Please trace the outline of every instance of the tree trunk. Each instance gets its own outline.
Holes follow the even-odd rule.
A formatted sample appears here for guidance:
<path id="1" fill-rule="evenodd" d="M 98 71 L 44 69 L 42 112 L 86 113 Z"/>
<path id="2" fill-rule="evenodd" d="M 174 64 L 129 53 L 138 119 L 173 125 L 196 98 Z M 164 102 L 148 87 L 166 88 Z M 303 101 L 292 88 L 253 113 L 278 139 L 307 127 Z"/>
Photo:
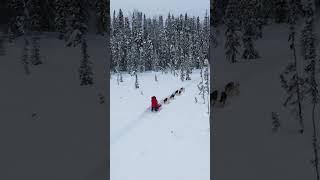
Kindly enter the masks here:
<path id="1" fill-rule="evenodd" d="M 300 128 L 301 128 L 300 131 L 301 135 L 304 131 L 304 125 L 302 112 L 301 97 L 300 82 L 300 78 L 298 70 L 297 58 L 296 53 L 295 41 L 295 37 L 293 34 L 292 39 L 292 49 L 294 58 L 294 62 L 296 69 L 296 79 L 295 77 L 296 85 L 296 90 L 298 105 L 298 112 Z"/>

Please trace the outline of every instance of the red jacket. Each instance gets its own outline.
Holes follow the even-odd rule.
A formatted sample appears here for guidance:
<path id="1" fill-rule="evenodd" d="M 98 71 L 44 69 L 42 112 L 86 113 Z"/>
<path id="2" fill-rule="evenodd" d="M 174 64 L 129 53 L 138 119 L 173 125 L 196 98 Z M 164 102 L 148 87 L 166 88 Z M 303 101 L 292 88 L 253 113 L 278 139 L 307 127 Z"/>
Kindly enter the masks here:
<path id="1" fill-rule="evenodd" d="M 155 96 L 154 95 L 151 99 L 151 105 L 153 108 L 158 107 L 160 107 L 160 105 L 159 105 L 157 100 Z"/>

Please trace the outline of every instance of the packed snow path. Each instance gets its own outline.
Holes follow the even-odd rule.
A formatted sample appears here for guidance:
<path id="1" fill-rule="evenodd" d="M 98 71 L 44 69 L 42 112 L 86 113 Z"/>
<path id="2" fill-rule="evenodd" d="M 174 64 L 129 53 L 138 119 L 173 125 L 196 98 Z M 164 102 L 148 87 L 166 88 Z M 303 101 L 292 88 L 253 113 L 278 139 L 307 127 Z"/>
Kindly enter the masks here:
<path id="1" fill-rule="evenodd" d="M 154 82 L 154 73 L 147 73 L 140 76 L 140 90 L 133 89 L 134 83 L 130 76 L 125 76 L 123 83 L 118 86 L 115 78 L 111 79 L 111 142 L 110 147 L 111 162 L 110 167 L 112 180 L 160 179 L 172 180 L 181 179 L 198 179 L 209 180 L 210 176 L 210 145 L 209 122 L 208 105 L 202 103 L 202 100 L 198 97 L 199 102 L 195 103 L 194 98 L 199 92 L 197 85 L 199 81 L 199 71 L 194 71 L 191 81 L 181 82 L 178 77 L 174 77 L 170 74 L 158 74 L 158 82 Z M 185 88 L 184 92 L 169 103 L 164 105 L 159 112 L 150 112 L 150 99 L 154 94 L 160 101 L 181 87 Z"/>

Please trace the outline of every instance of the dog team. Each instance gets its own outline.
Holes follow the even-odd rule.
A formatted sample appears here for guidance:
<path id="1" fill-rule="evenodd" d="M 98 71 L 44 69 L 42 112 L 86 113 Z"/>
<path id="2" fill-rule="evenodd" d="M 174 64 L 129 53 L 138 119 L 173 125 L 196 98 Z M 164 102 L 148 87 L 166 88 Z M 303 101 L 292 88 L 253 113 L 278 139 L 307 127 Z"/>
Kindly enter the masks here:
<path id="1" fill-rule="evenodd" d="M 168 104 L 169 102 L 170 101 L 174 99 L 176 95 L 177 96 L 181 95 L 182 91 L 183 93 L 185 89 L 183 87 L 181 88 L 178 90 L 177 90 L 172 94 L 168 97 L 166 98 L 162 101 L 164 104 Z M 161 106 L 160 102 L 159 104 L 156 97 L 154 96 L 152 96 L 151 99 L 151 111 L 159 111 L 159 110 Z"/>
<path id="2" fill-rule="evenodd" d="M 185 89 L 183 87 L 181 88 L 178 90 L 177 90 L 172 94 L 168 97 L 163 100 L 164 105 L 165 104 L 169 104 L 168 103 L 175 98 L 175 96 L 177 96 L 181 95 L 182 91 L 183 93 Z"/>
<path id="3" fill-rule="evenodd" d="M 240 85 L 241 84 L 237 83 L 230 81 L 232 82 L 227 83 L 224 88 L 224 91 L 221 91 L 220 95 L 219 97 L 219 92 L 218 90 L 214 90 L 210 95 L 210 101 L 213 106 L 217 103 L 215 102 L 219 102 L 221 106 L 224 106 L 227 100 L 227 96 L 228 97 L 236 95 L 239 95 L 240 91 L 239 89 Z"/>

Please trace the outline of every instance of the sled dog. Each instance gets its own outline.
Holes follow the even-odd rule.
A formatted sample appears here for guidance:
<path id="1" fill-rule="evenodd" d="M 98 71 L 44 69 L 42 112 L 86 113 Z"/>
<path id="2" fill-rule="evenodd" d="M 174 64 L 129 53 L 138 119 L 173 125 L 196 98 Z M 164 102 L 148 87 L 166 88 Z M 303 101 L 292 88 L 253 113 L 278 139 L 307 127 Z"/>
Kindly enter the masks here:
<path id="1" fill-rule="evenodd" d="M 227 98 L 227 93 L 226 92 L 222 92 L 220 98 L 220 103 L 223 107 L 225 105 Z"/>
<path id="2" fill-rule="evenodd" d="M 169 99 L 167 98 L 166 98 L 163 100 L 164 104 L 168 104 L 169 103 Z"/>
<path id="3" fill-rule="evenodd" d="M 175 95 L 176 94 L 172 94 L 170 97 L 170 99 L 174 99 Z"/>
<path id="4" fill-rule="evenodd" d="M 210 95 L 210 104 L 213 104 L 214 105 L 218 98 L 218 90 L 213 91 Z"/>
<path id="5" fill-rule="evenodd" d="M 230 96 L 235 95 L 239 95 L 240 92 L 239 89 L 240 84 L 239 83 L 231 82 L 233 81 L 229 82 L 230 83 L 226 84 L 225 89 L 225 93 Z"/>

